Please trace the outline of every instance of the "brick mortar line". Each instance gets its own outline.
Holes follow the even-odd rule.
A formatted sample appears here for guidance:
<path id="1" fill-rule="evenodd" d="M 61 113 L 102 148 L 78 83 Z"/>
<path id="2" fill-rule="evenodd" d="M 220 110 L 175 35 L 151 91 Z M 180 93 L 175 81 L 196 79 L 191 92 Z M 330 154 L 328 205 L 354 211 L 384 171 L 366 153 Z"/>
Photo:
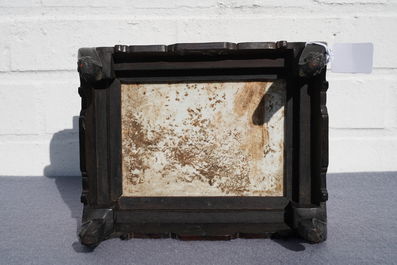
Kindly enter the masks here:
<path id="1" fill-rule="evenodd" d="M 171 14 L 167 14 L 163 17 L 155 16 L 147 16 L 121 17 L 116 15 L 107 17 L 101 15 L 88 17 L 88 16 L 63 17 L 53 16 L 45 16 L 47 17 L 39 16 L 25 17 L 13 16 L 13 18 L 4 18 L 0 20 L 1 23 L 7 20 L 12 20 L 9 22 L 14 24 L 20 21 L 29 21 L 33 20 L 38 21 L 43 21 L 52 20 L 56 21 L 85 20 L 83 21 L 92 20 L 101 20 L 105 21 L 114 20 L 126 21 L 137 20 L 159 20 L 157 21 L 166 20 L 170 21 L 193 20 L 199 19 L 212 20 L 230 19 L 233 20 L 237 19 L 254 20 L 264 18 L 268 19 L 283 18 L 289 18 L 297 20 L 302 19 L 311 19 L 315 18 L 330 19 L 340 19 L 349 18 L 353 19 L 370 18 L 372 19 L 377 18 L 396 18 L 397 12 L 393 13 L 387 14 L 359 13 L 353 13 L 355 14 L 348 13 L 341 15 L 313 15 L 307 16 L 298 13 L 293 15 L 289 14 L 288 15 L 280 13 L 280 14 L 248 14 L 213 14 L 205 16 L 203 15 L 193 16 L 189 15 L 183 16 L 175 16 Z M 354 17 L 358 15 L 358 18 Z"/>
<path id="2" fill-rule="evenodd" d="M 396 141 L 397 143 L 397 137 L 385 137 L 379 136 L 381 137 L 334 137 L 336 138 L 330 137 L 329 140 L 332 141 L 383 141 L 388 142 L 392 141 L 392 142 Z M 397 153 L 397 148 L 396 151 Z"/>

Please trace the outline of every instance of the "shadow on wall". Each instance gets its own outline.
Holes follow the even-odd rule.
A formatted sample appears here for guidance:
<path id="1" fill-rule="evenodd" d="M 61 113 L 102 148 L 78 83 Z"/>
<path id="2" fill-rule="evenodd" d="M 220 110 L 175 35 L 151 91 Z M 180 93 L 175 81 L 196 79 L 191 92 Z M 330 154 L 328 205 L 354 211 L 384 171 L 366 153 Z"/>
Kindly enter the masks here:
<path id="1" fill-rule="evenodd" d="M 78 131 L 79 117 L 74 115 L 73 120 L 73 129 L 65 129 L 54 134 L 50 144 L 50 164 L 44 168 L 44 174 L 47 178 L 54 179 L 58 190 L 64 202 L 69 208 L 71 212 L 71 216 L 76 222 L 76 234 L 75 241 L 70 243 L 75 251 L 85 253 L 92 252 L 92 249 L 82 246 L 78 241 L 78 234 L 81 228 L 81 217 L 83 210 L 83 206 L 80 201 L 80 196 L 82 191 L 81 176 L 79 162 L 79 138 Z"/>
<path id="2" fill-rule="evenodd" d="M 58 132 L 54 134 L 51 140 L 50 145 L 50 164 L 44 168 L 44 176 L 48 177 L 65 176 L 80 176 L 79 157 L 79 144 L 78 127 L 79 117 L 74 115 L 73 120 L 73 129 L 66 129 Z"/>

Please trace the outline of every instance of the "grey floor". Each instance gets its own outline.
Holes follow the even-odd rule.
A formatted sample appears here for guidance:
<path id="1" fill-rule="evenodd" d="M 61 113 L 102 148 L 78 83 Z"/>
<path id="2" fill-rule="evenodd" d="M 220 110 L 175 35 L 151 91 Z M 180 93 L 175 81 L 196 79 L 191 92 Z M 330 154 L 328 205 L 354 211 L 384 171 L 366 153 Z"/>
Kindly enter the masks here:
<path id="1" fill-rule="evenodd" d="M 238 239 L 226 242 L 210 241 L 187 242 L 170 239 L 134 239 L 127 241 L 114 239 L 103 242 L 94 249 L 83 247 L 78 241 L 77 237 L 83 207 L 79 201 L 81 190 L 81 178 L 77 177 L 0 177 L 0 239 L 0 264 L 182 264 L 397 264 L 397 213 L 396 208 L 397 172 L 383 172 L 379 173 L 362 173 L 328 174 L 327 182 L 329 195 L 328 208 L 328 241 L 313 246 L 299 239 L 280 240 L 262 239 L 252 240 Z"/>

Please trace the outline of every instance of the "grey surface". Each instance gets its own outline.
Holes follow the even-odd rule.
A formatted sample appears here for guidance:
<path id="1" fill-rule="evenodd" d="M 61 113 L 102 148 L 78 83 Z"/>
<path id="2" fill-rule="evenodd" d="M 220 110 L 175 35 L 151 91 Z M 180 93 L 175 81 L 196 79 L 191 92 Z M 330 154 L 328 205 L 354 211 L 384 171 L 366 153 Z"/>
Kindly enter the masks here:
<path id="1" fill-rule="evenodd" d="M 238 239 L 224 242 L 210 241 L 187 242 L 170 239 L 134 239 L 127 241 L 116 239 L 105 241 L 94 249 L 81 246 L 77 238 L 83 206 L 79 201 L 81 190 L 81 177 L 0 177 L 0 200 L 1 204 L 0 235 L 0 264 L 397 264 L 397 235 L 396 206 L 397 172 L 383 172 L 381 173 L 328 174 L 327 184 L 329 193 L 328 210 L 328 241 L 313 246 L 299 239 L 280 240 L 262 239 L 252 240 Z"/>

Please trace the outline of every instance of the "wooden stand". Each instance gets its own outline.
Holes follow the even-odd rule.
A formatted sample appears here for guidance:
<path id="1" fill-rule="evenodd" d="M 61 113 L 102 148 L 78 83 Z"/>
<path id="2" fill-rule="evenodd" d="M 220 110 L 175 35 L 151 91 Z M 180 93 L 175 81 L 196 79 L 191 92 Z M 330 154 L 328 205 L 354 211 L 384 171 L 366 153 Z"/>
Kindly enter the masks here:
<path id="1" fill-rule="evenodd" d="M 326 69 L 312 62 L 312 55 L 316 52 L 322 55 L 324 47 L 281 41 L 276 43 L 212 43 L 136 46 L 117 45 L 111 48 L 83 48 L 79 50 L 78 68 L 81 84 L 78 91 L 82 99 L 79 127 L 80 133 L 80 154 L 83 189 L 81 198 L 84 208 L 80 239 L 82 244 L 94 246 L 109 238 L 176 238 L 184 240 L 228 240 L 236 238 L 258 238 L 299 235 L 310 242 L 317 243 L 326 240 L 327 233 L 326 202 L 328 198 L 326 187 L 326 174 L 328 163 L 328 117 L 326 105 L 326 92 L 329 84 L 325 81 Z M 231 138 L 216 138 L 225 122 L 227 115 L 215 122 L 216 110 L 199 97 L 190 99 L 192 105 L 200 101 L 209 117 L 206 122 L 216 129 L 212 135 L 203 131 L 193 144 L 168 141 L 173 146 L 165 147 L 165 137 L 180 139 L 185 131 L 198 132 L 189 122 L 173 136 L 167 131 L 159 131 L 159 121 L 151 120 L 144 125 L 140 123 L 144 118 L 135 118 L 136 124 L 127 130 L 122 120 L 131 119 L 124 110 L 129 98 L 123 98 L 124 88 L 133 85 L 142 90 L 142 95 L 133 94 L 131 112 L 138 111 L 136 99 L 158 86 L 172 86 L 173 96 L 180 92 L 181 83 L 200 89 L 203 84 L 240 84 L 243 90 L 245 84 L 255 82 L 259 84 L 253 91 L 252 101 L 235 101 L 236 104 L 259 104 L 252 112 L 246 111 L 243 116 L 230 116 L 235 120 L 248 116 L 247 123 L 257 126 L 271 126 L 265 114 L 271 111 L 266 96 L 272 94 L 261 85 L 278 80 L 285 80 L 285 99 L 279 108 L 283 113 L 280 119 L 284 125 L 282 144 L 278 144 L 281 169 L 277 174 L 270 170 L 254 174 L 252 148 L 260 147 L 264 157 L 270 149 L 272 136 L 267 144 L 255 139 L 255 135 L 248 137 L 249 143 L 246 148 L 240 146 L 241 138 L 236 138 L 235 146 L 245 155 L 236 160 L 235 151 L 220 153 L 218 146 L 232 142 Z M 169 100 L 160 90 L 161 97 L 145 95 L 146 104 L 155 111 L 157 101 L 165 109 L 168 105 L 160 100 Z M 161 178 L 168 178 L 181 187 L 177 197 L 173 192 L 172 183 L 164 182 L 165 193 L 158 189 Z M 184 152 L 180 161 L 175 159 L 175 152 L 191 150 L 192 146 L 201 146 L 204 153 Z M 161 155 L 165 162 L 156 160 L 157 171 L 150 168 L 150 162 L 162 147 L 164 151 Z M 146 141 L 138 137 L 137 126 L 155 126 L 153 130 L 140 130 L 147 134 Z M 219 107 L 227 108 L 234 98 L 225 92 L 224 101 Z M 240 160 L 246 162 L 247 175 L 237 165 Z M 220 161 L 230 159 L 237 161 L 222 167 Z M 233 189 L 228 184 L 231 178 L 240 183 Z M 196 184 L 200 189 L 193 196 L 189 193 Z M 179 104 L 180 98 L 172 98 L 169 104 Z M 278 188 L 268 186 L 279 178 Z M 156 132 L 159 136 L 157 142 L 150 142 Z M 218 165 L 212 157 L 216 152 L 219 156 Z M 173 173 L 165 168 L 164 163 L 175 169 Z M 184 122 L 182 117 L 179 124 L 175 122 L 168 126 L 178 126 Z M 185 106 L 181 111 L 197 110 Z M 151 115 L 151 109 L 144 112 L 147 118 Z M 236 95 L 232 89 L 228 89 L 230 95 Z M 263 184 L 267 188 L 253 189 Z M 169 109 L 170 115 L 178 113 Z M 263 181 L 253 181 L 263 176 Z M 255 93 L 263 88 L 263 93 Z M 210 102 L 213 96 L 208 93 Z M 204 164 L 213 163 L 206 168 Z"/>

